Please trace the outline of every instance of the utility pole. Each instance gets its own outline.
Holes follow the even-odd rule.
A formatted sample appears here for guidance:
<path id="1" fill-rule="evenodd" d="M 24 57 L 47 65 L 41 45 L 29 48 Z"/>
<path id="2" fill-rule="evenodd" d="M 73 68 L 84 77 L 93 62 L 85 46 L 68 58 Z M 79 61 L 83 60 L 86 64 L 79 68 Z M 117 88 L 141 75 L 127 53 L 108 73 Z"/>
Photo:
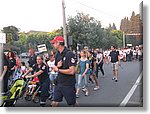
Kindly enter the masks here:
<path id="1" fill-rule="evenodd" d="M 3 53 L 3 44 L 7 43 L 6 42 L 6 34 L 5 33 L 1 33 L 0 31 L 0 73 L 2 73 L 2 65 L 3 59 L 2 61 Z M 0 90 L 1 90 L 1 89 L 0 88 Z"/>
<path id="2" fill-rule="evenodd" d="M 123 48 L 125 48 L 125 33 L 123 31 Z"/>
<path id="3" fill-rule="evenodd" d="M 65 5 L 64 0 L 62 0 L 62 7 L 63 21 L 63 36 L 65 40 L 65 46 L 68 47 L 67 44 L 67 35 L 66 26 L 66 22 L 65 9 L 66 8 Z"/>

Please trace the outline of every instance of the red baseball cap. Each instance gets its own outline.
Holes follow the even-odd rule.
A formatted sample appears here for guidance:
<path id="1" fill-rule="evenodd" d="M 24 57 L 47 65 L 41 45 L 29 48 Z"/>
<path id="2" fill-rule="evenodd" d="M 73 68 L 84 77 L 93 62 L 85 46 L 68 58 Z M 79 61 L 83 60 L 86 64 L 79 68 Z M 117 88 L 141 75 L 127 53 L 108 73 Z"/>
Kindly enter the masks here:
<path id="1" fill-rule="evenodd" d="M 60 42 L 64 42 L 64 38 L 61 36 L 57 36 L 52 40 L 51 39 L 50 43 Z"/>

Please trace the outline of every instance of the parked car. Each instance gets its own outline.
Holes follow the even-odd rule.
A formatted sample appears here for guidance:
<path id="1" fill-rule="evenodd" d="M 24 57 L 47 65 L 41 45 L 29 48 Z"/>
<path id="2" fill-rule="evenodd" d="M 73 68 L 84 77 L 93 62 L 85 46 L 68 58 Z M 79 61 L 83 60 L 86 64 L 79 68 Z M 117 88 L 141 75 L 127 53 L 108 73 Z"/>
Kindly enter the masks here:
<path id="1" fill-rule="evenodd" d="M 29 58 L 29 53 L 21 53 L 19 56 L 19 57 L 24 58 Z"/>

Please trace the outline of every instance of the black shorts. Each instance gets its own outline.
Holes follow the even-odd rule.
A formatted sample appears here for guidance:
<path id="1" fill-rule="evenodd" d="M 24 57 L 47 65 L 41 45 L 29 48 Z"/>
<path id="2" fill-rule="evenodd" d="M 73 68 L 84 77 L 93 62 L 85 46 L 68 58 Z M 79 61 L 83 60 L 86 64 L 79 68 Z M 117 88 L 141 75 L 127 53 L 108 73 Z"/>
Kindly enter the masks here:
<path id="1" fill-rule="evenodd" d="M 55 85 L 54 92 L 54 99 L 52 99 L 56 102 L 60 102 L 63 100 L 63 96 L 67 102 L 68 105 L 75 105 L 76 101 L 76 91 L 74 86 L 63 86 L 57 85 L 56 87 Z"/>

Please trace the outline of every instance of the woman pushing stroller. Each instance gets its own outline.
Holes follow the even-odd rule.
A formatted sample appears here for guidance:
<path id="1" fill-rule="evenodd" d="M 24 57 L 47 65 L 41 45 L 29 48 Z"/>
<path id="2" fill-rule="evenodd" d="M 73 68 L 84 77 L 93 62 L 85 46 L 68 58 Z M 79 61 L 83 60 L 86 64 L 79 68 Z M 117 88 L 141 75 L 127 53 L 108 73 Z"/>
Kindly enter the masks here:
<path id="1" fill-rule="evenodd" d="M 44 65 L 43 58 L 43 57 L 39 55 L 40 56 L 37 56 L 36 60 L 36 64 L 35 64 L 21 77 L 25 78 L 29 78 L 38 77 L 41 87 L 41 93 L 40 97 L 41 99 L 40 104 L 41 106 L 45 106 L 47 98 L 49 97 L 49 89 L 50 81 L 48 73 L 48 69 L 46 65 L 45 63 Z M 27 76 L 30 72 L 33 72 L 31 71 L 35 71 L 35 73 L 33 75 Z"/>

